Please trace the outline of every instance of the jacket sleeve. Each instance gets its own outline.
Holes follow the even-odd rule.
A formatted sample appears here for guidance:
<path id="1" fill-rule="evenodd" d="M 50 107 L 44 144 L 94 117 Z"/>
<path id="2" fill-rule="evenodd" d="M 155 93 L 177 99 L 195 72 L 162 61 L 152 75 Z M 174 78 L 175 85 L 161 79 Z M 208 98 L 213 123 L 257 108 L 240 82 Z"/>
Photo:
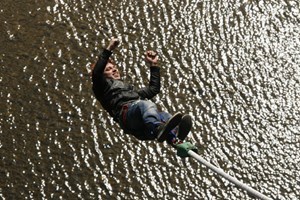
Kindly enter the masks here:
<path id="1" fill-rule="evenodd" d="M 144 98 L 150 99 L 152 98 L 160 92 L 160 86 L 161 88 L 160 81 L 160 68 L 158 67 L 153 67 L 155 66 L 151 67 L 150 68 L 150 81 L 148 86 L 144 88 L 140 89 L 137 91 L 139 95 L 142 99 L 146 99 Z"/>
<path id="2" fill-rule="evenodd" d="M 92 73 L 92 75 L 93 87 L 98 89 L 103 88 L 105 87 L 104 83 L 105 85 L 106 80 L 103 73 L 109 58 L 111 56 L 112 52 L 108 50 L 104 49 L 100 55 L 99 54 L 99 58 Z"/>

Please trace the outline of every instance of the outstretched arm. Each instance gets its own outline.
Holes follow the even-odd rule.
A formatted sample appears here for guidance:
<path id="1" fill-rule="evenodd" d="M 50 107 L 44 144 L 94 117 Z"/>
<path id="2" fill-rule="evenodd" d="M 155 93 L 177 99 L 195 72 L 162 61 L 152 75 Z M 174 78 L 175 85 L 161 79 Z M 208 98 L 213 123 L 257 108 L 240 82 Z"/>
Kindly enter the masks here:
<path id="1" fill-rule="evenodd" d="M 99 58 L 92 72 L 93 82 L 97 82 L 102 80 L 103 78 L 103 74 L 104 70 L 109 58 L 111 55 L 113 50 L 118 46 L 120 42 L 119 39 L 112 37 L 109 43 L 109 44 L 103 51 L 99 56 Z"/>
<path id="2" fill-rule="evenodd" d="M 150 77 L 150 81 L 148 87 L 143 88 L 138 91 L 139 95 L 143 98 L 151 99 L 152 98 L 157 94 L 160 92 L 160 69 L 158 63 L 158 56 L 156 52 L 152 51 L 146 51 L 145 54 L 145 60 L 150 66 L 150 73 L 151 73 Z"/>

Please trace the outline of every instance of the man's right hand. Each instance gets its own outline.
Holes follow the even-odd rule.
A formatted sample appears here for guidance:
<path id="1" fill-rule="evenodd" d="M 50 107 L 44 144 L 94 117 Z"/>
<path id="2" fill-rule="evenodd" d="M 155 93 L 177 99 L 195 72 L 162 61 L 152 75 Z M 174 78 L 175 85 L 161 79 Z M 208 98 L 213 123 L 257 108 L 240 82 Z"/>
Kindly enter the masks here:
<path id="1" fill-rule="evenodd" d="M 112 37 L 110 42 L 107 48 L 107 50 L 112 51 L 117 47 L 120 43 L 119 39 L 117 38 Z"/>

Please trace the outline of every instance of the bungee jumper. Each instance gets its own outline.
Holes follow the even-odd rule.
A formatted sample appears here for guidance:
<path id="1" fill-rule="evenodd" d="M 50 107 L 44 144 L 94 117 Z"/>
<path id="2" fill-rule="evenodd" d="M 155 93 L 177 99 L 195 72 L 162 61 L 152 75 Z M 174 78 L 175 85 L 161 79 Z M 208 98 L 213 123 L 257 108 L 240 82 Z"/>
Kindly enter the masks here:
<path id="1" fill-rule="evenodd" d="M 186 114 L 176 113 L 173 116 L 167 112 L 162 111 L 158 111 L 157 106 L 150 100 L 160 92 L 160 69 L 158 61 L 159 61 L 157 52 L 149 50 L 144 53 L 146 63 L 150 66 L 150 80 L 147 87 L 137 89 L 133 86 L 125 83 L 121 78 L 118 68 L 115 62 L 111 57 L 113 51 L 120 43 L 119 39 L 112 37 L 107 47 L 103 49 L 102 53 L 100 54 L 96 63 L 92 65 L 92 78 L 93 86 L 92 88 L 96 98 L 101 104 L 102 106 L 119 125 L 123 129 L 124 133 L 130 134 L 141 140 L 156 140 L 160 142 L 168 141 L 166 142 L 174 147 L 182 142 L 186 138 L 192 127 L 192 120 L 190 115 Z"/>
<path id="2" fill-rule="evenodd" d="M 233 183 L 253 196 L 263 200 L 270 200 L 270 198 L 250 187 L 244 184 L 240 181 L 226 173 L 221 169 L 216 167 L 205 160 L 201 156 L 197 154 L 197 148 L 189 142 L 184 141 L 191 129 L 192 125 L 191 115 L 178 113 L 172 115 L 163 111 L 158 111 L 157 106 L 150 100 L 160 92 L 160 68 L 158 62 L 158 54 L 154 51 L 150 50 L 145 52 L 145 60 L 150 67 L 150 81 L 147 87 L 137 89 L 131 85 L 126 84 L 121 78 L 117 65 L 111 57 L 113 51 L 120 43 L 119 39 L 115 38 L 111 38 L 108 46 L 100 54 L 97 62 L 91 66 L 92 70 L 92 78 L 93 86 L 92 88 L 97 100 L 100 102 L 102 106 L 119 125 L 123 129 L 124 133 L 130 134 L 141 140 L 156 140 L 159 142 L 167 141 L 168 144 L 177 149 L 177 155 L 181 157 L 192 157 L 219 175 Z"/>

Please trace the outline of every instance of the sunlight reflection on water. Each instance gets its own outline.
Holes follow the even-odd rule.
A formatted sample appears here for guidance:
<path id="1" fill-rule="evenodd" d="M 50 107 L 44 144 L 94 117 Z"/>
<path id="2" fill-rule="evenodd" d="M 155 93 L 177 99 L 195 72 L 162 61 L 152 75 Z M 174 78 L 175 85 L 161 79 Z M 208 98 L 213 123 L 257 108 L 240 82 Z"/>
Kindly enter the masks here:
<path id="1" fill-rule="evenodd" d="M 199 152 L 207 160 L 250 186 L 275 199 L 297 199 L 300 195 L 299 172 L 298 168 L 300 161 L 297 151 L 300 147 L 299 139 L 300 53 L 299 3 L 295 1 L 265 3 L 243 1 L 239 2 L 161 1 L 114 1 L 93 3 L 88 1 L 67 1 L 57 0 L 53 2 L 17 5 L 1 2 L 0 16 L 3 29 L 1 39 L 5 48 L 0 50 L 0 80 L 1 88 L 0 134 L 1 168 L 0 197 L 4 199 L 17 198 L 103 199 L 107 198 L 126 199 L 154 198 L 159 199 L 251 199 L 246 193 L 220 178 L 194 160 L 179 158 L 173 149 L 155 142 L 140 142 L 129 135 L 125 135 L 96 101 L 92 92 L 88 68 L 110 37 L 114 35 L 121 37 L 122 44 L 114 54 L 125 80 L 142 88 L 149 79 L 149 72 L 141 56 L 146 49 L 157 50 L 161 58 L 162 93 L 153 100 L 162 108 L 172 113 L 179 111 L 191 114 L 194 124 L 190 139 L 199 146 Z M 11 12 L 19 9 L 18 13 Z"/>

